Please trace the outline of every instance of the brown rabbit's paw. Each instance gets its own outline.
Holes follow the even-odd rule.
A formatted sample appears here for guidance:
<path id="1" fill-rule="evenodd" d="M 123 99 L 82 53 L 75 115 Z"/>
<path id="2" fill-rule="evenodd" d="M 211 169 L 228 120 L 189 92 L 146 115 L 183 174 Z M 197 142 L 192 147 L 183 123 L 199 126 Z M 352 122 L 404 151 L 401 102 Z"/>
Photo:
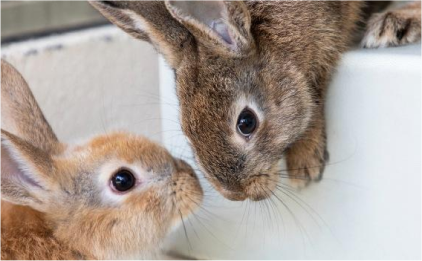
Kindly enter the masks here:
<path id="1" fill-rule="evenodd" d="M 288 153 L 286 158 L 289 176 L 290 182 L 292 186 L 299 189 L 305 187 L 311 183 L 312 181 L 317 182 L 321 180 L 323 176 L 325 165 L 329 158 L 329 154 L 325 148 L 323 153 L 320 153 L 320 150 L 316 150 L 312 153 L 308 153 L 311 155 L 306 155 L 306 153 Z"/>
<path id="2" fill-rule="evenodd" d="M 418 14 L 416 14 L 418 11 L 413 9 L 408 9 L 404 10 L 397 10 L 374 15 L 368 22 L 368 23 L 365 35 L 362 41 L 362 46 L 365 48 L 376 48 L 381 47 L 396 46 L 419 42 L 421 39 L 421 24 L 420 9 Z"/>

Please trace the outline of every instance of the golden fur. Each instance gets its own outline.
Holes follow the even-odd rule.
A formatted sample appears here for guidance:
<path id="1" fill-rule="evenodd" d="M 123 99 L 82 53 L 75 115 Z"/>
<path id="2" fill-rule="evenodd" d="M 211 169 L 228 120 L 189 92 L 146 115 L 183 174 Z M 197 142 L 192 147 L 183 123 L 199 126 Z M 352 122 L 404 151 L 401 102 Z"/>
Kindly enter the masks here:
<path id="1" fill-rule="evenodd" d="M 162 147 L 142 137 L 122 132 L 111 133 L 97 137 L 84 144 L 76 145 L 68 145 L 59 142 L 43 116 L 27 84 L 16 70 L 9 64 L 2 60 L 2 152 L 1 175 L 2 210 L 1 253 L 2 259 L 102 259 L 147 258 L 154 257 L 164 238 L 179 221 L 191 213 L 202 202 L 202 190 L 195 174 L 191 167 L 181 160 L 174 158 Z M 116 193 L 110 188 L 110 178 L 120 168 L 131 169 L 139 183 L 130 191 L 122 194 Z"/>

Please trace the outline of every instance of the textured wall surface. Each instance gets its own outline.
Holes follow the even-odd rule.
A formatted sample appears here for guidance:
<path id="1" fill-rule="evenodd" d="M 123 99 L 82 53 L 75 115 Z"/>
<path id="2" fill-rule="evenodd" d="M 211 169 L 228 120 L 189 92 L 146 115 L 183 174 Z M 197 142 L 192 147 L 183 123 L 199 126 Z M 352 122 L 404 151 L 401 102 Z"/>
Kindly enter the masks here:
<path id="1" fill-rule="evenodd" d="M 46 116 L 59 137 L 66 141 L 82 139 L 100 133 L 116 130 L 127 130 L 148 136 L 157 141 L 161 140 L 160 121 L 158 65 L 158 56 L 150 45 L 132 38 L 113 26 L 105 26 L 97 28 L 13 44 L 8 46 L 2 46 L 2 57 L 11 63 L 24 75 Z"/>

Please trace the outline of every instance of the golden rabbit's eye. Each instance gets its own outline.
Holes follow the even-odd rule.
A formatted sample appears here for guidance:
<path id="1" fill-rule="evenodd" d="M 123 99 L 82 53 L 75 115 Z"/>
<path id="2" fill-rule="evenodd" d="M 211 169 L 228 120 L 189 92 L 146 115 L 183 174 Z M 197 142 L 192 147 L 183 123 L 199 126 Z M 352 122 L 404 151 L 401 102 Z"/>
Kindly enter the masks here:
<path id="1" fill-rule="evenodd" d="M 136 182 L 136 180 L 132 172 L 126 169 L 122 169 L 118 171 L 112 176 L 111 180 L 111 184 L 113 188 L 119 192 L 125 192 L 129 190 L 135 186 Z"/>

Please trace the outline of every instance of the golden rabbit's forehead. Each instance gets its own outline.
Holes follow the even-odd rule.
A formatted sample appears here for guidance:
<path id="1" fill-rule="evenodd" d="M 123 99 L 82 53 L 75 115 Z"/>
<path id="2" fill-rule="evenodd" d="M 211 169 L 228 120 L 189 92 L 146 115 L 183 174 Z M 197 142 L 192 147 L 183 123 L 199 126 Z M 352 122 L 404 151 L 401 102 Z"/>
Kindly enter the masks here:
<path id="1" fill-rule="evenodd" d="M 64 173 L 71 176 L 78 175 L 78 173 L 97 173 L 100 168 L 110 162 L 124 162 L 121 167 L 128 165 L 137 165 L 148 171 L 152 169 L 156 172 L 171 172 L 174 167 L 175 161 L 168 151 L 161 146 L 141 136 L 119 132 L 98 136 L 84 143 L 77 145 L 71 145 L 67 146 L 63 153 L 53 157 L 59 177 L 63 175 L 59 173 Z"/>
<path id="2" fill-rule="evenodd" d="M 107 134 L 96 137 L 89 142 L 86 147 L 91 153 L 91 157 L 97 159 L 115 157 L 126 162 L 131 163 L 136 162 L 140 160 L 148 165 L 149 164 L 172 161 L 171 155 L 161 146 L 141 136 L 119 132 L 117 133 Z"/>

